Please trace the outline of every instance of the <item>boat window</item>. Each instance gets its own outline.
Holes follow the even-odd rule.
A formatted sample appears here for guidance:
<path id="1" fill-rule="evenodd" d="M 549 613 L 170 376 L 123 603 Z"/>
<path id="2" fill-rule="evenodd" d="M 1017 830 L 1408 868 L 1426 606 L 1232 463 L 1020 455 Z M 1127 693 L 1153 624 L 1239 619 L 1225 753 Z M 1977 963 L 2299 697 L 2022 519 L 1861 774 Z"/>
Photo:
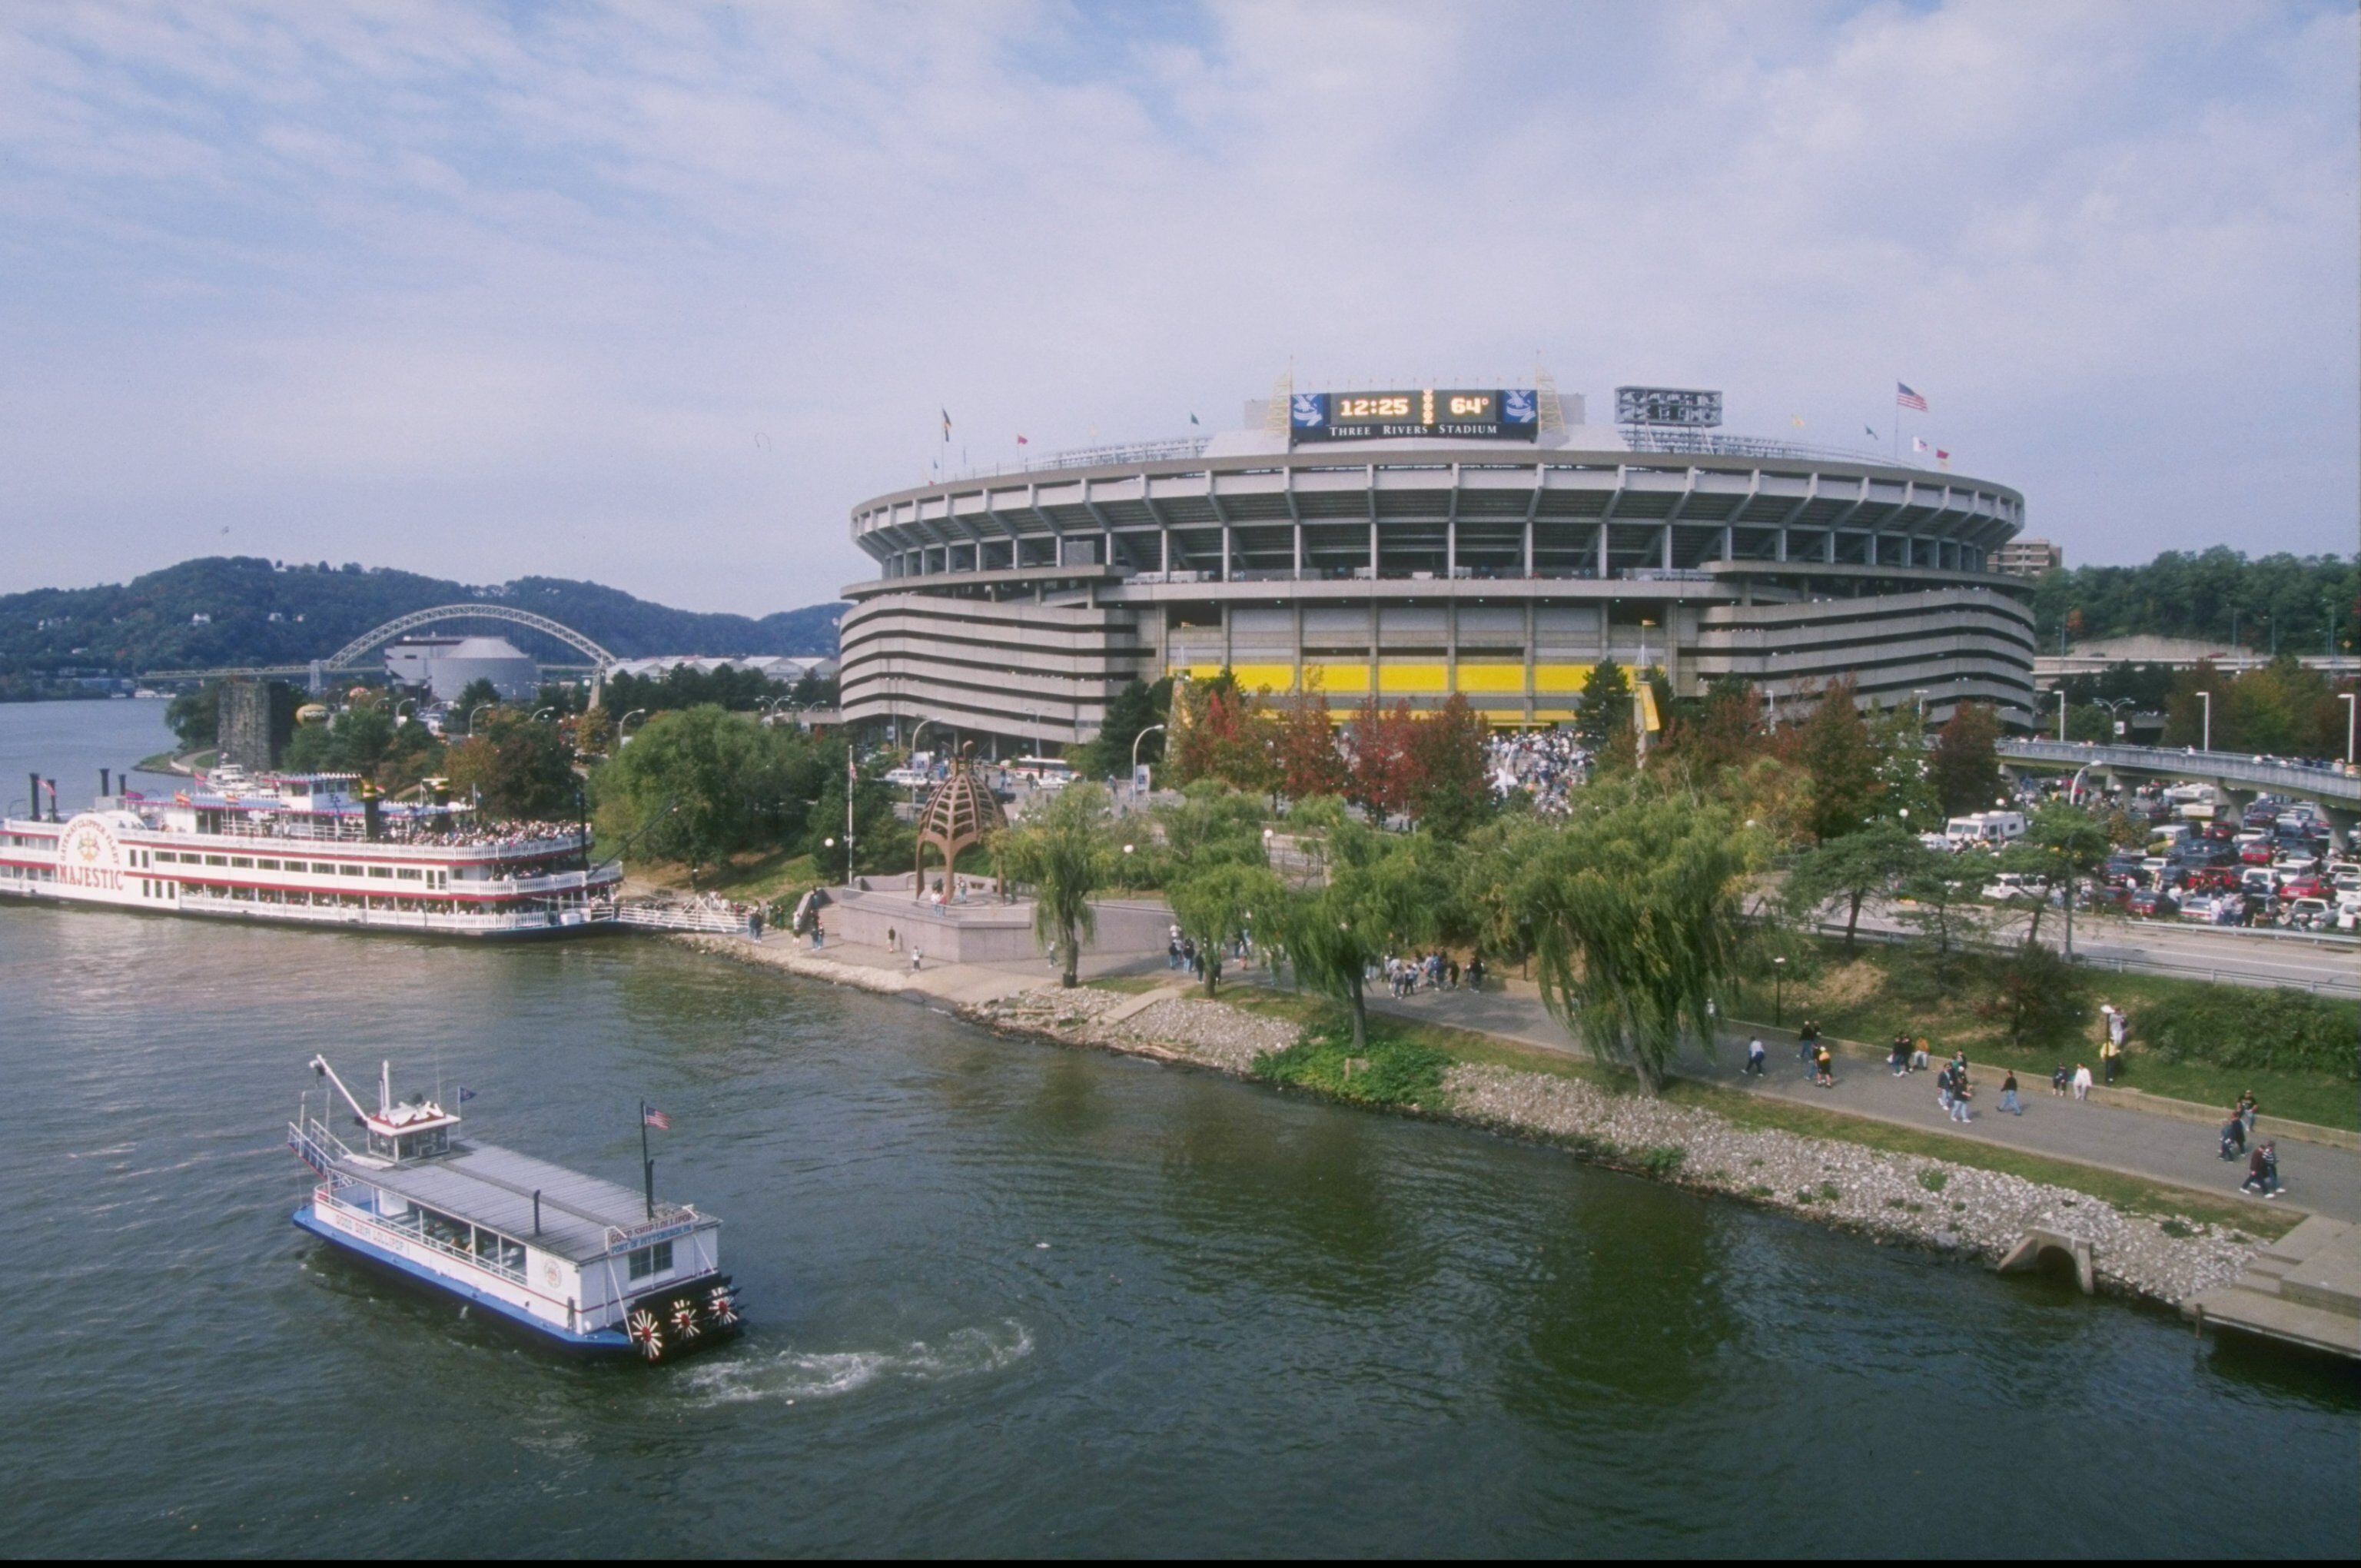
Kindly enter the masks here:
<path id="1" fill-rule="evenodd" d="M 373 1130 L 368 1134 L 368 1152 L 374 1156 L 386 1158 L 393 1158 L 396 1153 L 395 1141 L 391 1136 Z"/>
<path id="2" fill-rule="evenodd" d="M 472 1226 L 467 1223 L 421 1206 L 418 1211 L 421 1218 L 422 1234 L 429 1239 L 439 1242 L 461 1251 L 470 1250 Z"/>
<path id="3" fill-rule="evenodd" d="M 279 861 L 268 859 L 260 859 L 256 861 L 256 868 L 259 870 L 277 871 L 281 868 Z"/>
<path id="4" fill-rule="evenodd" d="M 405 1159 L 430 1157 L 448 1153 L 448 1128 L 435 1128 L 419 1133 L 401 1135 L 397 1142 L 399 1157 Z"/>
<path id="5" fill-rule="evenodd" d="M 358 865 L 351 864 L 344 864 L 338 868 L 342 873 L 350 876 L 359 876 L 364 874 L 364 868 Z"/>
<path id="6" fill-rule="evenodd" d="M 390 878 L 393 875 L 390 868 L 382 866 L 373 866 L 368 869 L 368 874 L 373 878 Z"/>
<path id="7" fill-rule="evenodd" d="M 524 1269 L 526 1247 L 522 1244 L 478 1226 L 475 1232 L 475 1250 L 478 1256 L 500 1271 L 521 1277 Z"/>
<path id="8" fill-rule="evenodd" d="M 402 879 L 412 880 L 420 880 L 422 874 L 419 870 L 412 868 L 402 868 L 398 871 L 398 876 Z"/>
<path id="9" fill-rule="evenodd" d="M 335 875 L 336 868 L 333 863 L 314 862 L 311 868 L 313 873 L 320 875 Z"/>
<path id="10" fill-rule="evenodd" d="M 225 866 L 227 862 L 225 856 L 216 855 L 206 855 L 204 859 L 204 863 L 213 866 Z"/>
<path id="11" fill-rule="evenodd" d="M 673 1244 L 666 1242 L 631 1252 L 628 1256 L 629 1277 L 632 1279 L 639 1279 L 671 1271 L 673 1265 Z"/>

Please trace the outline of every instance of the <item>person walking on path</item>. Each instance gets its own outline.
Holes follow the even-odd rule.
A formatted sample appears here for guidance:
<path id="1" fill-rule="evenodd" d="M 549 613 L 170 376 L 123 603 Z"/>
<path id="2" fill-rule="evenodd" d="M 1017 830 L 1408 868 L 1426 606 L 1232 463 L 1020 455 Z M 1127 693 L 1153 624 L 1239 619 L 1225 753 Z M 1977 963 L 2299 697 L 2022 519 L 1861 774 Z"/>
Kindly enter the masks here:
<path id="1" fill-rule="evenodd" d="M 818 916 L 815 914 L 812 926 L 812 948 L 816 952 L 824 947 L 824 930 L 822 923 Z"/>
<path id="2" fill-rule="evenodd" d="M 2017 1080 L 2013 1069 L 2006 1071 L 2002 1088 L 1999 1107 L 2001 1112 L 2021 1116 L 2023 1113 Z"/>
<path id="3" fill-rule="evenodd" d="M 1920 1036 L 1916 1039 L 1911 1058 L 1911 1070 L 1926 1070 L 1930 1065 L 1929 1043 L 1926 1036 Z"/>
<path id="4" fill-rule="evenodd" d="M 2241 1121 L 2247 1138 L 2252 1136 L 2259 1103 L 2253 1091 L 2249 1090 L 2243 1092 L 2236 1105 L 2236 1114 Z"/>
<path id="5" fill-rule="evenodd" d="M 2235 1158 L 2247 1147 L 2244 1126 L 2235 1105 L 2220 1131 L 2219 1158 L 2226 1162 Z"/>
<path id="6" fill-rule="evenodd" d="M 2267 1199 L 2276 1199 L 2283 1190 L 2279 1178 L 2275 1148 L 2272 1143 L 2268 1141 L 2256 1146 L 2249 1157 L 2247 1177 L 2240 1190 L 2256 1191 Z"/>
<path id="7" fill-rule="evenodd" d="M 1964 1124 L 1971 1121 L 1970 1103 L 1973 1090 L 1963 1072 L 1954 1076 L 1950 1113 L 1951 1120 Z"/>
<path id="8" fill-rule="evenodd" d="M 920 948 L 914 946 L 910 950 L 910 962 L 912 973 L 916 973 L 921 971 L 923 961 L 923 954 Z"/>
<path id="9" fill-rule="evenodd" d="M 1798 1035 L 1799 1060 L 1808 1068 L 1814 1064 L 1819 1036 L 1818 1026 L 1815 1021 L 1806 1018 Z"/>
<path id="10" fill-rule="evenodd" d="M 1948 1113 L 1950 1108 L 1953 1095 L 1953 1079 L 1951 1067 L 1948 1063 L 1938 1073 L 1936 1080 L 1938 1094 L 1938 1108 Z"/>
<path id="11" fill-rule="evenodd" d="M 1763 1042 L 1758 1034 L 1749 1041 L 1744 1073 L 1759 1077 L 1765 1076 L 1766 1052 Z"/>
<path id="12" fill-rule="evenodd" d="M 2078 1063 L 2072 1079 L 2073 1097 L 2079 1101 L 2086 1100 L 2092 1084 L 2092 1077 L 2087 1065 Z"/>
<path id="13" fill-rule="evenodd" d="M 1822 1088 L 1833 1088 L 1834 1081 L 1832 1067 L 1833 1059 L 1831 1051 L 1824 1043 L 1815 1047 L 1815 1058 L 1816 1082 Z"/>

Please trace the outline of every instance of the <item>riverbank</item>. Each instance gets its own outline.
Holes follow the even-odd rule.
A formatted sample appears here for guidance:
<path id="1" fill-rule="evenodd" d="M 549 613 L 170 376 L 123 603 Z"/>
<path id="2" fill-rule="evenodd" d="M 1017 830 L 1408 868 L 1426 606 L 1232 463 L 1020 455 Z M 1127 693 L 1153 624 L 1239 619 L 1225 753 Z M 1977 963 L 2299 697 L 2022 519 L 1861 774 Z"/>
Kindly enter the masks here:
<path id="1" fill-rule="evenodd" d="M 1683 1098 L 1651 1098 L 1599 1081 L 1598 1070 L 1569 1060 L 1544 1071 L 1521 1063 L 1514 1047 L 1448 1052 L 1413 1042 L 1423 1076 L 1416 1098 L 1384 1098 L 1356 1091 L 1348 1080 L 1356 1068 L 1371 1081 L 1386 1066 L 1365 1058 L 1343 1060 L 1347 1082 L 1330 1097 L 1550 1144 L 1592 1163 L 1846 1229 L 1881 1244 L 1915 1245 L 1980 1263 L 1997 1263 L 2028 1231 L 2046 1228 L 2090 1243 L 2099 1288 L 2170 1305 L 2234 1278 L 2256 1255 L 2272 1215 L 2244 1221 L 2224 1205 L 2153 1184 L 2141 1208 L 1967 1161 L 1748 1123 Z M 1136 981 L 1126 987 L 1060 989 L 1045 974 L 963 966 L 911 972 L 886 967 L 875 955 L 705 938 L 680 938 L 708 952 L 862 990 L 939 1000 L 966 1020 L 1004 1034 L 1140 1056 L 1271 1085 L 1280 1077 L 1273 1061 L 1307 1037 L 1301 1019 Z M 1394 1043 L 1388 1022 L 1373 1019 L 1376 1056 Z"/>

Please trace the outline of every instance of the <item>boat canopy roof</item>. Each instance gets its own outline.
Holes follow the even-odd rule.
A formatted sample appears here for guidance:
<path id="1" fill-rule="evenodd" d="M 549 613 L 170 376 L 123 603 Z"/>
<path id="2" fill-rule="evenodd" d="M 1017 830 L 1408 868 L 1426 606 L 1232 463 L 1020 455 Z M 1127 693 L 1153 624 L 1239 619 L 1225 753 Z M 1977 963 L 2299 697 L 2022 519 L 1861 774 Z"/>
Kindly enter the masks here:
<path id="1" fill-rule="evenodd" d="M 455 1142 L 448 1155 L 427 1161 L 390 1166 L 351 1157 L 336 1159 L 332 1168 L 338 1174 L 581 1264 L 629 1248 L 641 1234 L 652 1240 L 719 1223 L 686 1206 L 658 1203 L 653 1220 L 648 1216 L 642 1194 L 624 1186 L 494 1146 Z M 541 1233 L 533 1230 L 533 1193 L 541 1192 Z"/>

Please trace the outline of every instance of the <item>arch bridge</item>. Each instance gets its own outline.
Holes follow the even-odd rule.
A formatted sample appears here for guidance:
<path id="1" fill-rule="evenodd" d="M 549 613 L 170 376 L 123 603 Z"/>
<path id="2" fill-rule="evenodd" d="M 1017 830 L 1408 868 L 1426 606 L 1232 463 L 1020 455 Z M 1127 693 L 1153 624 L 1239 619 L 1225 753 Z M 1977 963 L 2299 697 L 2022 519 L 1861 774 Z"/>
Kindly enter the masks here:
<path id="1" fill-rule="evenodd" d="M 238 677 L 292 677 L 307 679 L 314 694 L 324 690 L 329 674 L 360 669 L 368 655 L 398 638 L 432 626 L 465 620 L 489 620 L 519 626 L 547 636 L 586 655 L 595 685 L 620 657 L 586 635 L 549 617 L 511 606 L 478 601 L 429 608 L 398 617 L 347 642 L 330 656 L 303 664 L 148 671 L 141 678 L 152 681 L 197 680 Z"/>

